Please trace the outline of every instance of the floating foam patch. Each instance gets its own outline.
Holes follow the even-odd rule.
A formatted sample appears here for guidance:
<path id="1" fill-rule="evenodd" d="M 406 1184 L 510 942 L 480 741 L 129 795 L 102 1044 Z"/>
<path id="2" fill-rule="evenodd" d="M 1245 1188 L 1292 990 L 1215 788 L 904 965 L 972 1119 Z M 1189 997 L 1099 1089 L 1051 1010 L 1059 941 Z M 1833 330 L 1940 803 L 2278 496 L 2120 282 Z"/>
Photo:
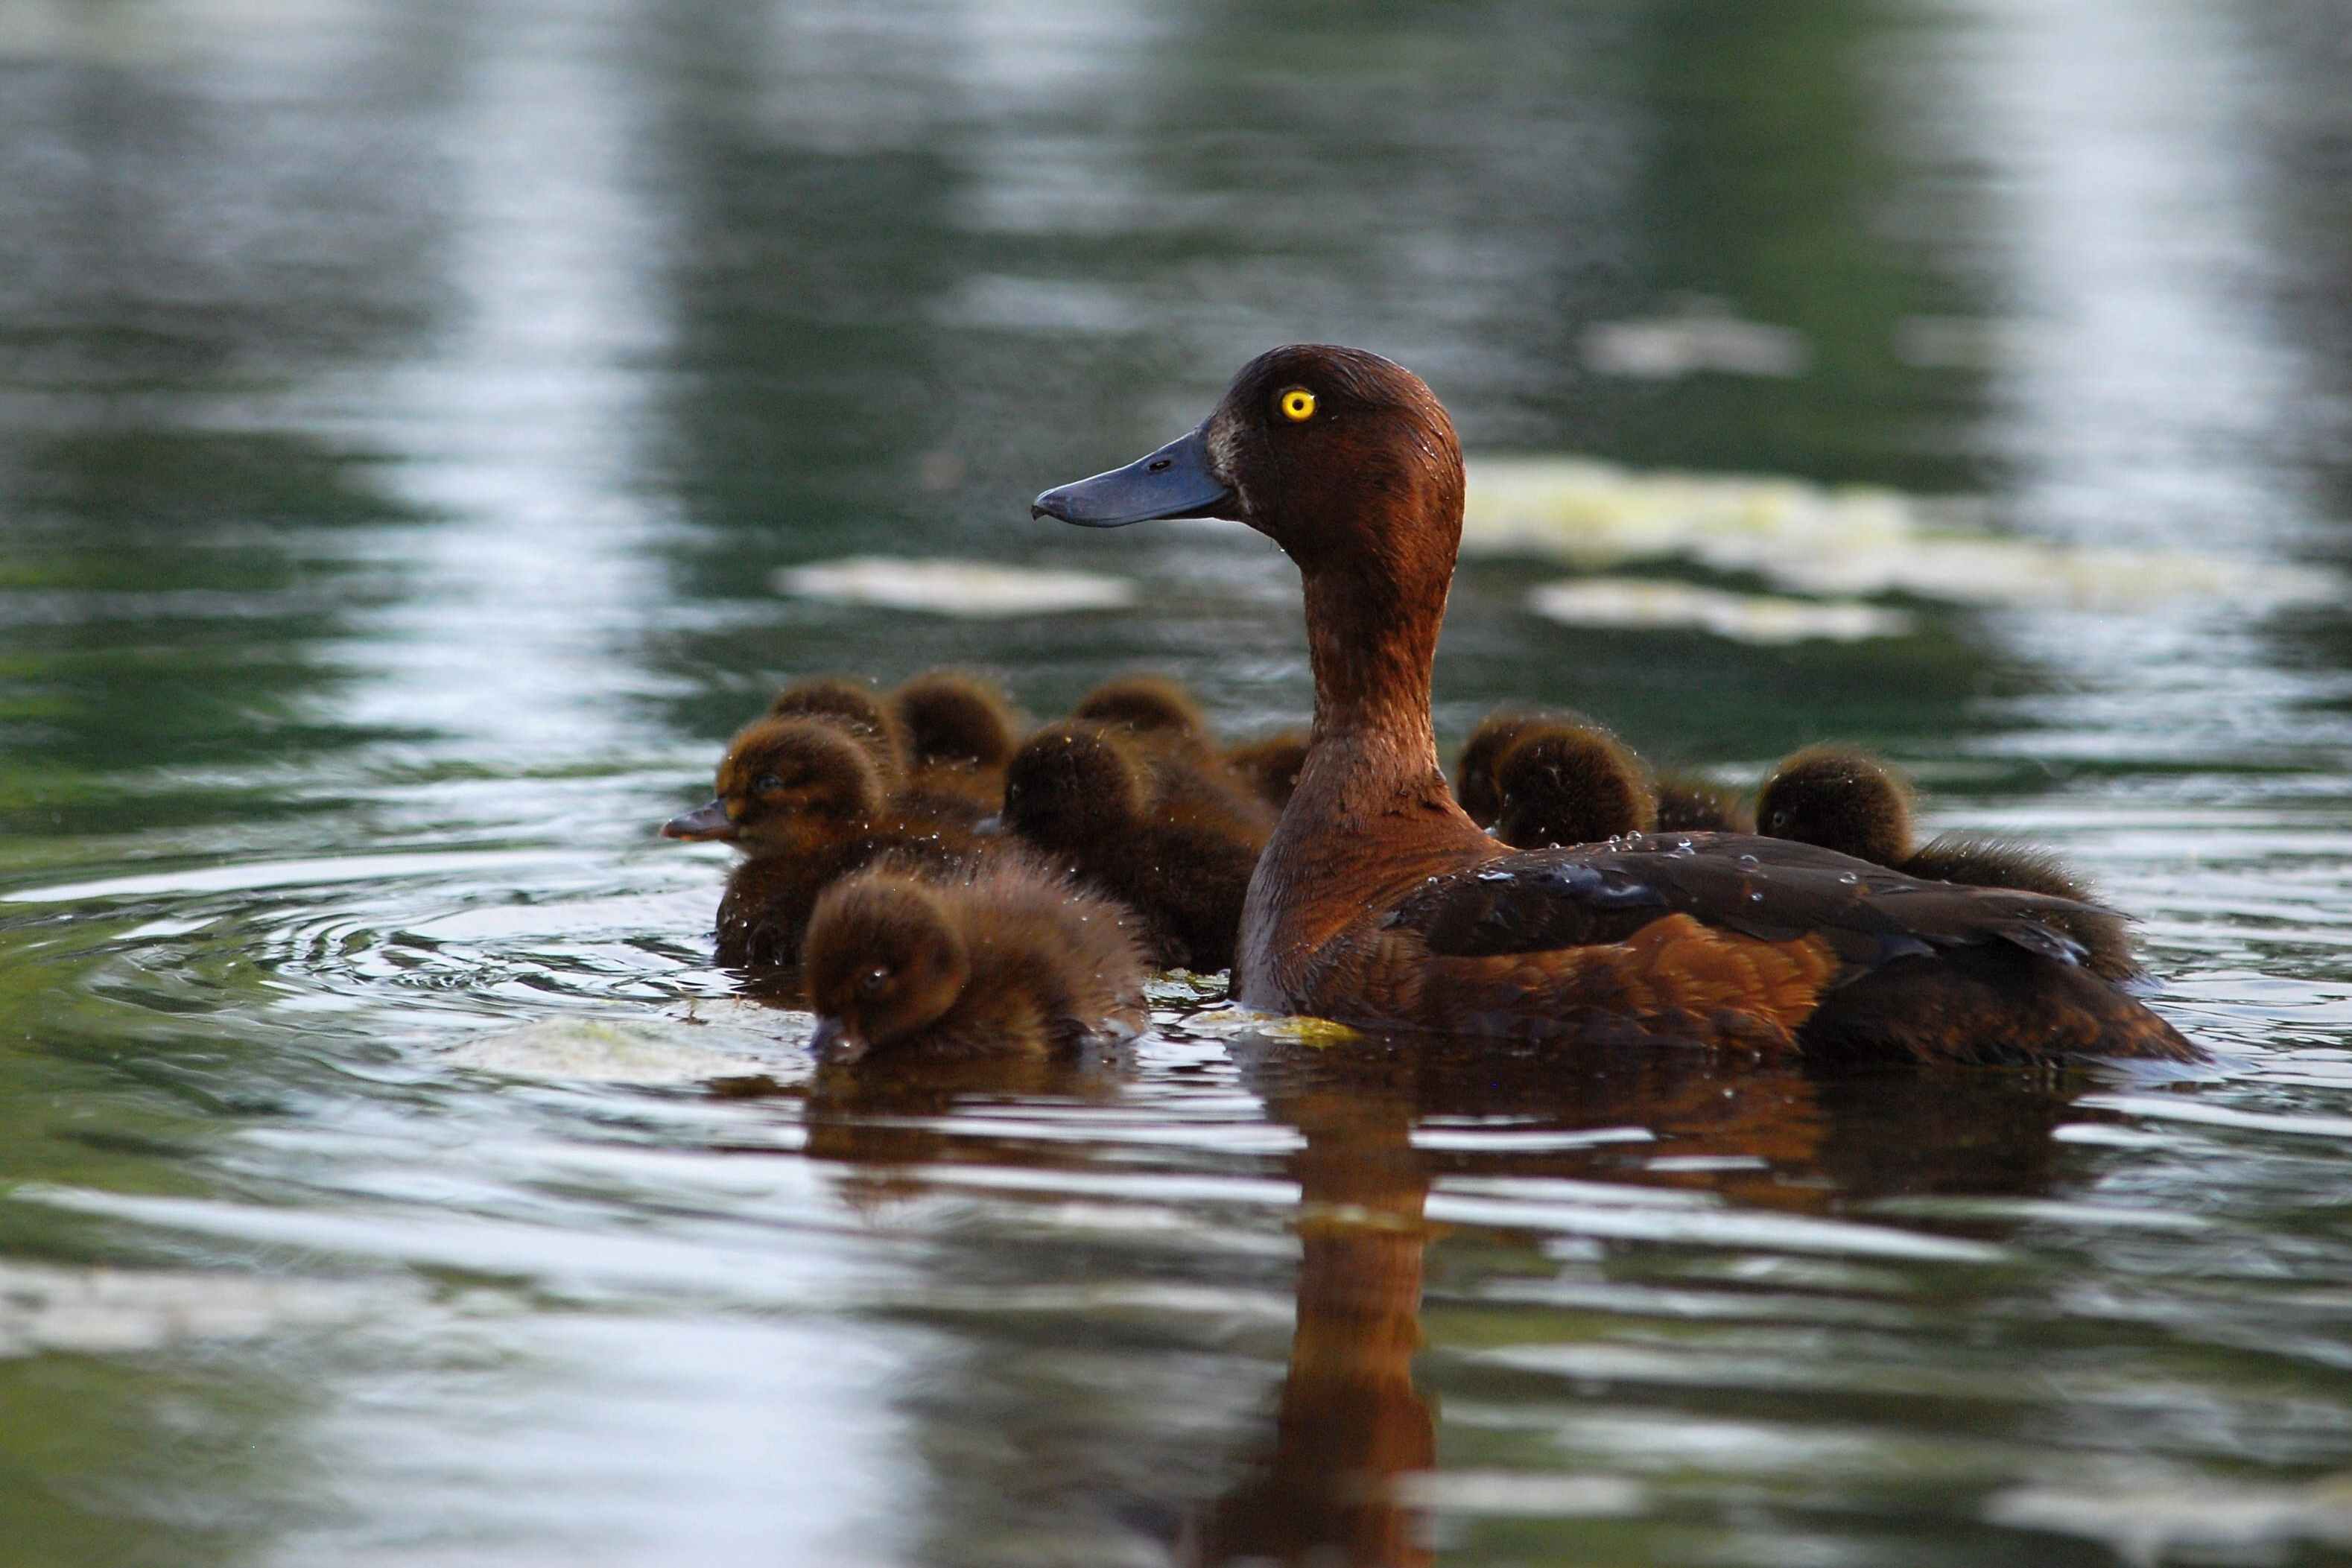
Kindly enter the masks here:
<path id="1" fill-rule="evenodd" d="M 2072 1535 L 2103 1542 L 2127 1563 L 2151 1565 L 2169 1561 L 2265 1562 L 2279 1560 L 2297 1542 L 2340 1545 L 2352 1544 L 2352 1476 L 2338 1474 L 2297 1486 L 2253 1486 L 2182 1478 L 2107 1492 L 2026 1486 L 1998 1493 L 1990 1501 L 1986 1514 L 1995 1523 L 2021 1529 Z"/>
<path id="2" fill-rule="evenodd" d="M 1593 324 L 1582 335 L 1580 347 L 1584 364 L 1601 373 L 1648 380 L 1670 380 L 1701 372 L 1789 379 L 1801 374 L 1810 364 L 1811 353 L 1802 337 L 1792 329 L 1740 319 L 1724 302 L 1702 298 L 1689 300 L 1677 312 L 1656 318 Z"/>
<path id="3" fill-rule="evenodd" d="M 1915 628 L 1912 615 L 1850 600 L 1822 601 L 1727 592 L 1669 580 L 1597 576 L 1552 583 L 1530 591 L 1528 603 L 1537 614 L 1570 625 L 1638 629 L 1696 629 L 1749 643 L 1784 644 L 1811 640 L 1850 642 L 1906 635 Z"/>
<path id="4" fill-rule="evenodd" d="M 1392 1500 L 1403 1508 L 1449 1513 L 1538 1519 L 1627 1516 L 1642 1510 L 1648 1495 L 1639 1484 L 1621 1478 L 1576 1474 L 1447 1470 L 1406 1472 L 1395 1476 L 1387 1488 Z"/>
<path id="5" fill-rule="evenodd" d="M 969 618 L 979 618 L 1125 608 L 1136 602 L 1137 589 L 1131 580 L 1087 572 L 1013 568 L 971 560 L 861 556 L 781 570 L 771 580 L 775 590 L 788 595 Z"/>
<path id="6" fill-rule="evenodd" d="M 670 1018 L 622 1021 L 578 1019 L 544 1019 L 467 1040 L 441 1058 L 450 1066 L 520 1078 L 644 1084 L 695 1082 L 805 1071 L 808 1015 L 758 1009 L 782 1033 L 785 1025 L 799 1025 L 799 1038 L 793 1043 L 761 1038 L 755 1030 Z"/>
<path id="7" fill-rule="evenodd" d="M 1920 497 L 1876 486 L 1824 487 L 1786 478 L 1641 473 L 1604 462 L 1573 457 L 1486 456 L 1470 462 L 1463 547 L 1465 554 L 1539 556 L 1598 569 L 1627 560 L 1684 559 L 1716 570 L 1752 574 L 1800 593 L 1856 595 L 1895 592 L 1963 603 L 2131 610 L 2187 597 L 2244 605 L 2326 600 L 2338 591 L 2334 577 L 2321 570 L 2182 551 L 2093 549 L 2000 536 L 1985 530 L 1981 503 Z"/>
<path id="8" fill-rule="evenodd" d="M 69 1268 L 0 1261 L 0 1358 L 51 1352 L 76 1354 L 136 1354 L 190 1340 L 257 1338 L 295 1326 L 343 1321 L 362 1311 L 362 1292 L 338 1284 L 244 1274 L 177 1272 L 106 1268 Z M 20 1191 L 20 1196 L 41 1197 L 39 1191 Z"/>

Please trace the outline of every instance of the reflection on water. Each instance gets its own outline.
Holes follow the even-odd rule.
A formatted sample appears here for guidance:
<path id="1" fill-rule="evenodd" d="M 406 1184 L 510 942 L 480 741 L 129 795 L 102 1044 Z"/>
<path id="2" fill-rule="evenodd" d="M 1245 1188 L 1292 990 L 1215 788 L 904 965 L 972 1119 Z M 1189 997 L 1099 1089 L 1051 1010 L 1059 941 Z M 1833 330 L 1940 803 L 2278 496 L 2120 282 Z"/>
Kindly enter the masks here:
<path id="1" fill-rule="evenodd" d="M 0 23 L 0 1530 L 26 1561 L 152 1563 L 2321 1562 L 2341 1555 L 2352 1451 L 2352 1239 L 2339 1198 L 2352 1114 L 2352 702 L 2340 526 L 2352 499 L 2344 27 L 2329 6 L 1906 5 L 1177 8 L 961 0 L 896 6 L 203 0 L 88 7 L 34 1 Z M 719 743 L 789 674 L 985 664 L 1043 716 L 1138 664 L 1180 672 L 1236 736 L 1297 720 L 1308 699 L 1294 575 L 1261 540 L 1208 524 L 1090 536 L 1025 521 L 1030 494 L 1173 435 L 1248 353 L 1291 337 L 1364 342 L 1425 371 L 1521 517 L 1460 574 L 1437 679 L 1447 737 L 1505 698 L 1592 708 L 1653 752 L 1738 779 L 1823 736 L 1885 746 L 1923 779 L 1936 821 L 2053 842 L 2145 922 L 2164 1009 L 2220 1054 L 2213 1073 L 1829 1076 L 1675 1055 L 1463 1055 L 1287 1032 L 1171 981 L 1146 1037 L 1108 1061 L 885 1083 L 813 1069 L 804 1015 L 740 996 L 707 946 L 725 856 L 655 841 L 652 824 L 700 796 Z M 1671 614 L 1644 629 L 1586 570 L 1633 556 Z M 1880 635 L 1742 641 L 1851 596 Z M 855 566 L 977 561 L 998 576 Z"/>

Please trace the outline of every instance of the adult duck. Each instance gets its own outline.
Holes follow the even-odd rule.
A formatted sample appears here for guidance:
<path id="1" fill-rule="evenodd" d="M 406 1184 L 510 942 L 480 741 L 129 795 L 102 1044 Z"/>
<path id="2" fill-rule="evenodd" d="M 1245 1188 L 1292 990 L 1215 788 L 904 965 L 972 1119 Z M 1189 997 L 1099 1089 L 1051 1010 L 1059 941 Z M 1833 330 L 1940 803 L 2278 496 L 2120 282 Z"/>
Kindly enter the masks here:
<path id="1" fill-rule="evenodd" d="M 2096 904 L 2091 886 L 2053 853 L 2010 841 L 1947 833 L 1921 845 L 1914 844 L 1912 789 L 1895 770 L 1865 750 L 1826 744 L 1806 748 L 1783 760 L 1759 789 L 1756 808 L 1764 831 L 1771 836 L 1810 843 L 1889 867 L 1912 877 L 2052 894 L 2084 906 L 2063 919 L 2061 928 L 2085 949 L 2087 967 L 2110 980 L 2142 978 L 2125 918 Z"/>
<path id="2" fill-rule="evenodd" d="M 1381 1025 L 1517 1037 L 1632 1037 L 1879 1060 L 2023 1061 L 2074 1052 L 2179 1059 L 2197 1054 L 2164 1020 L 2088 970 L 2059 918 L 2076 905 L 2043 895 L 1923 881 L 1813 846 L 1742 834 L 1654 835 L 1633 843 L 1514 852 L 1482 831 L 1453 800 L 1438 762 L 1431 716 L 1431 669 L 1461 532 L 1465 468 L 1452 422 L 1426 384 L 1402 366 L 1353 348 L 1291 344 L 1251 361 L 1201 426 L 1135 463 L 1038 496 L 1032 514 L 1101 528 L 1181 516 L 1237 519 L 1270 538 L 1301 569 L 1316 706 L 1306 768 L 1248 886 L 1234 989 L 1244 1004 Z"/>

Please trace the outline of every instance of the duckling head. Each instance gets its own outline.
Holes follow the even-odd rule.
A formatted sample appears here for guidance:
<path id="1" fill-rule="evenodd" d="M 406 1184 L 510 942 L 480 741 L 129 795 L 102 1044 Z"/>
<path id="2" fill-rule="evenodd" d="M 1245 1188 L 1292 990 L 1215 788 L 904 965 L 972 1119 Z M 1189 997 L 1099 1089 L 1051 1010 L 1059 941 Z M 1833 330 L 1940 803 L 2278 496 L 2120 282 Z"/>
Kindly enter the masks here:
<path id="1" fill-rule="evenodd" d="M 1014 755 L 1006 775 L 1003 823 L 1037 844 L 1057 847 L 1119 831 L 1141 820 L 1148 809 L 1150 786 L 1145 764 L 1127 740 L 1103 725 L 1086 721 L 1072 721 L 1046 727 L 1030 737 Z"/>
<path id="2" fill-rule="evenodd" d="M 1756 810 L 1759 830 L 1765 834 L 1811 844 L 1882 864 L 1895 864 L 1909 855 L 1912 832 L 1910 796 L 1907 785 L 1880 760 L 1859 749 L 1831 745 L 1802 749 L 1783 761 L 1758 793 Z"/>
<path id="3" fill-rule="evenodd" d="M 1073 710 L 1073 717 L 1097 721 L 1141 736 L 1175 740 L 1205 750 L 1209 744 L 1209 726 L 1199 706 L 1179 682 L 1161 676 L 1139 674 L 1116 678 L 1095 687 Z"/>
<path id="4" fill-rule="evenodd" d="M 1216 408 L 1197 429 L 1131 465 L 1040 494 L 1032 514 L 1104 528 L 1163 517 L 1206 517 L 1239 520 L 1270 538 L 1309 571 L 1328 562 L 1360 565 L 1367 577 L 1402 580 L 1422 557 L 1439 556 L 1449 572 L 1459 535 L 1464 478 L 1460 446 L 1450 420 L 1427 384 L 1405 368 L 1364 350 L 1333 345 L 1291 344 L 1264 353 L 1243 368 Z"/>
<path id="5" fill-rule="evenodd" d="M 910 877 L 879 873 L 849 878 L 826 889 L 814 904 L 803 946 L 802 964 L 808 998 L 819 1019 L 813 1046 L 833 1061 L 855 1060 L 872 1050 L 898 1044 L 940 1018 L 956 1001 L 971 976 L 969 947 L 939 893 Z"/>
<path id="6" fill-rule="evenodd" d="M 1585 724 L 1581 716 L 1561 712 L 1532 712 L 1506 709 L 1490 713 L 1470 734 L 1458 757 L 1455 773 L 1456 803 L 1479 827 L 1492 827 L 1501 810 L 1501 793 L 1495 772 L 1504 754 L 1537 727 L 1553 724 Z"/>
<path id="7" fill-rule="evenodd" d="M 919 766 L 937 763 L 988 768 L 1003 766 L 1016 745 L 1017 727 L 1009 703 L 992 683 L 978 675 L 956 670 L 934 670 L 907 680 L 893 693 L 891 701 L 904 727 L 910 759 Z"/>
<path id="8" fill-rule="evenodd" d="M 848 676 L 816 676 L 796 681 L 782 689 L 769 706 L 770 717 L 810 717 L 835 723 L 866 738 L 895 767 L 902 754 L 903 739 L 898 719 L 878 693 L 864 682 Z"/>
<path id="9" fill-rule="evenodd" d="M 835 725 L 814 718 L 769 718 L 755 722 L 735 737 L 717 773 L 717 797 L 700 808 L 670 820 L 661 831 L 664 837 L 726 841 L 756 853 L 790 852 L 863 826 L 882 811 L 886 787 L 870 751 Z"/>
<path id="10" fill-rule="evenodd" d="M 1530 730 L 1503 754 L 1493 773 L 1500 799 L 1494 831 L 1507 843 L 1524 849 L 1595 842 L 1652 829 L 1656 816 L 1655 794 L 1646 768 L 1630 750 L 1603 730 L 1586 725 L 1549 724 Z"/>

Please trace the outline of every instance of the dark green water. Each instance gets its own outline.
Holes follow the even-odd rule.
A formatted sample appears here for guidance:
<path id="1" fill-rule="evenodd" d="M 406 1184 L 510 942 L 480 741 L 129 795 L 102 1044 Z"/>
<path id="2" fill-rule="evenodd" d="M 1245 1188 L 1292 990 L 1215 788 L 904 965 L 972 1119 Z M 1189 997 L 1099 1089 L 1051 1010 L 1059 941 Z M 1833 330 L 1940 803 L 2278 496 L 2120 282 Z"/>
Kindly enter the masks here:
<path id="1" fill-rule="evenodd" d="M 21 0 L 0 10 L 0 1562 L 36 1563 L 2308 1563 L 2352 1550 L 2352 622 L 2341 591 L 2352 493 L 2352 27 L 2327 4 L 1342 5 Z M 1541 620 L 1526 596 L 1568 569 L 1508 552 L 1465 562 L 1437 674 L 1448 739 L 1505 697 L 1592 708 L 1653 751 L 1750 779 L 1787 748 L 1832 735 L 1883 746 L 1926 784 L 1932 821 L 2057 844 L 2145 922 L 2161 1009 L 2218 1053 L 2211 1075 L 1829 1079 L 1684 1059 L 1420 1060 L 1299 1044 L 1168 988 L 1158 1029 L 1114 1068 L 888 1089 L 811 1076 L 803 1018 L 748 1009 L 707 956 L 723 858 L 654 841 L 652 824 L 703 794 L 722 738 L 792 674 L 985 664 L 1042 715 L 1125 667 L 1178 671 L 1237 735 L 1299 716 L 1308 697 L 1291 571 L 1255 538 L 1197 525 L 1092 536 L 1026 519 L 1034 491 L 1130 457 L 1189 425 L 1248 354 L 1291 338 L 1360 342 L 1426 374 L 1478 454 L 1544 454 L 1974 500 L 1979 534 L 2063 547 L 2094 582 L 2149 581 L 2099 608 L 1940 566 L 1874 601 L 1912 617 L 1906 636 L 1777 643 Z M 848 555 L 950 556 L 1127 578 L 1133 609 L 974 620 L 782 596 L 776 570 Z M 1787 596 L 1786 559 L 1849 567 L 1869 552 L 1811 536 L 1748 561 L 1640 560 L 1610 570 Z"/>

